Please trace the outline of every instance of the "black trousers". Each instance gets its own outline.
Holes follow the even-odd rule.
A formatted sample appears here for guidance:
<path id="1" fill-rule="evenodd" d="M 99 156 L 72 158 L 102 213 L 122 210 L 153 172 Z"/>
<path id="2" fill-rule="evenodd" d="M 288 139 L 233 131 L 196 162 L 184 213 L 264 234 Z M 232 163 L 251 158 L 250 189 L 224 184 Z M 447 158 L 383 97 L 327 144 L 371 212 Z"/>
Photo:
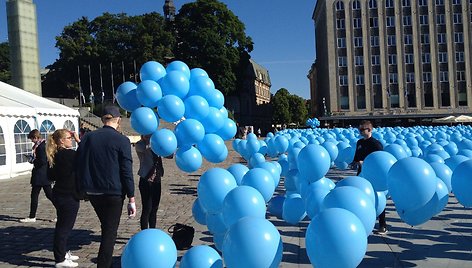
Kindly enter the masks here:
<path id="1" fill-rule="evenodd" d="M 57 220 L 54 235 L 54 241 L 53 250 L 56 264 L 65 260 L 65 256 L 67 249 L 67 244 L 69 236 L 74 226 L 79 208 L 79 201 L 74 198 L 69 194 L 65 194 L 54 192 L 53 195 L 53 203 L 56 208 L 57 214 Z"/>
<path id="2" fill-rule="evenodd" d="M 29 218 L 36 218 L 36 214 L 38 206 L 38 202 L 39 196 L 41 189 L 43 189 L 45 194 L 48 199 L 52 201 L 52 189 L 51 185 L 38 186 L 32 185 L 30 211 Z"/>
<path id="3" fill-rule="evenodd" d="M 149 228 L 156 228 L 157 214 L 161 196 L 161 183 L 158 177 L 157 181 L 151 182 L 141 176 L 139 183 L 139 188 L 141 196 L 142 202 L 142 211 L 140 219 L 141 230 Z"/>
<path id="4" fill-rule="evenodd" d="M 101 241 L 98 254 L 97 263 L 97 268 L 107 268 L 112 267 L 112 263 L 113 251 L 116 240 L 118 227 L 119 225 L 123 207 L 124 197 L 120 196 L 100 195 L 89 195 L 89 199 L 101 223 Z"/>

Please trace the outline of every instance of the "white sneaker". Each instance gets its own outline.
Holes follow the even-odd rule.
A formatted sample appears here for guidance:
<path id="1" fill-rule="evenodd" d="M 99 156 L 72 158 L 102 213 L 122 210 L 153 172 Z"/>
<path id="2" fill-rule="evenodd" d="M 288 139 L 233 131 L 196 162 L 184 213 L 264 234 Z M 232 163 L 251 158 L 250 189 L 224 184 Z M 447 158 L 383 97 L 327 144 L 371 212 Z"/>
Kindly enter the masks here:
<path id="1" fill-rule="evenodd" d="M 56 223 L 57 222 L 57 218 L 55 218 L 50 221 Z"/>
<path id="2" fill-rule="evenodd" d="M 57 263 L 55 265 L 56 268 L 65 267 L 77 267 L 78 265 L 78 263 L 74 262 L 71 260 L 65 259 L 63 262 Z"/>
<path id="3" fill-rule="evenodd" d="M 36 218 L 25 218 L 18 220 L 23 223 L 25 223 L 36 222 Z"/>
<path id="4" fill-rule="evenodd" d="M 68 251 L 65 256 L 65 259 L 68 260 L 75 261 L 79 259 L 79 256 L 73 255 L 72 254 L 70 251 Z"/>

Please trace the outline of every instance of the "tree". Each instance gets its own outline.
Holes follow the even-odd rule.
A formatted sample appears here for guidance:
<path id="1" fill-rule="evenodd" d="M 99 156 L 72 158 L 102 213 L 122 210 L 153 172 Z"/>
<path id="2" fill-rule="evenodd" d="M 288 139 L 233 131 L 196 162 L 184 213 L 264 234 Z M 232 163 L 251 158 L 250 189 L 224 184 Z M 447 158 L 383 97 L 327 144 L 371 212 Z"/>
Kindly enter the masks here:
<path id="1" fill-rule="evenodd" d="M 304 125 L 308 117 L 308 112 L 306 106 L 306 101 L 302 98 L 296 95 L 290 95 L 289 98 L 289 105 L 291 122 L 295 123 L 298 125 Z"/>
<path id="2" fill-rule="evenodd" d="M 290 123 L 291 116 L 290 115 L 290 111 L 289 104 L 290 94 L 287 89 L 283 88 L 280 88 L 273 97 L 271 101 L 273 109 L 273 118 L 272 116 L 273 123 L 278 124 L 283 124 Z"/>
<path id="3" fill-rule="evenodd" d="M 246 65 L 240 62 L 249 58 L 249 53 L 253 48 L 253 43 L 251 38 L 245 34 L 245 25 L 228 9 L 226 5 L 216 0 L 196 0 L 198 1 L 183 5 L 175 19 L 175 29 L 177 36 L 177 46 L 175 50 L 175 54 L 176 58 L 182 60 L 192 67 L 199 67 L 205 69 L 213 80 L 216 86 L 225 96 L 235 92 L 242 72 L 241 68 Z"/>
<path id="4" fill-rule="evenodd" d="M 2 42 L 4 43 L 0 43 L 0 81 L 8 83 L 11 81 L 11 64 L 9 54 L 9 43 L 7 42 Z"/>

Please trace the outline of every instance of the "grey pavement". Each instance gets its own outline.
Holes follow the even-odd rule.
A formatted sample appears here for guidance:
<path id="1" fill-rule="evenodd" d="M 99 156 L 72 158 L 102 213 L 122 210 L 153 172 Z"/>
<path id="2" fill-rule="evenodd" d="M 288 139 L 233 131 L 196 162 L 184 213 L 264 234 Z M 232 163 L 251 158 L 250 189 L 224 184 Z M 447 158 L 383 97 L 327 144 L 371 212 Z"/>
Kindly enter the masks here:
<path id="1" fill-rule="evenodd" d="M 464 208 L 451 195 L 448 206 L 442 213 L 425 224 L 415 227 L 408 226 L 400 220 L 391 201 L 387 206 L 387 221 L 390 226 L 388 235 L 371 234 L 368 239 L 369 245 L 365 256 L 359 267 L 472 267 L 472 210 Z M 30 196 L 29 174 L 11 179 L 0 180 L 0 267 L 53 267 L 52 241 L 55 224 L 49 220 L 55 218 L 55 209 L 41 192 L 36 223 L 19 223 L 18 220 L 27 216 L 29 212 Z M 209 168 L 218 166 L 225 168 L 232 164 L 241 160 L 228 143 L 229 155 L 225 162 L 217 165 L 205 162 L 201 170 L 192 174 L 182 173 L 171 159 L 164 159 L 165 172 L 162 188 L 162 197 L 158 214 L 158 228 L 165 230 L 176 222 L 192 225 L 197 231 L 192 245 L 206 244 L 213 245 L 212 238 L 204 226 L 200 225 L 193 220 L 191 208 L 197 194 L 196 188 L 200 175 Z M 89 202 L 82 202 L 75 226 L 69 240 L 70 249 L 79 257 L 79 267 L 94 267 L 100 239 L 100 228 L 98 219 Z M 280 231 L 284 245 L 284 251 L 281 267 L 311 267 L 306 252 L 304 238 L 309 221 L 304 221 L 294 227 L 272 216 L 267 216 Z M 140 231 L 138 218 L 128 219 L 124 209 L 114 253 L 114 267 L 120 267 L 120 256 L 125 245 L 131 236 Z M 331 170 L 327 177 L 337 180 L 353 173 L 348 171 Z M 136 176 L 136 187 L 138 210 L 141 205 Z M 137 158 L 134 154 L 134 172 L 137 173 Z M 179 260 L 185 252 L 179 250 Z"/>

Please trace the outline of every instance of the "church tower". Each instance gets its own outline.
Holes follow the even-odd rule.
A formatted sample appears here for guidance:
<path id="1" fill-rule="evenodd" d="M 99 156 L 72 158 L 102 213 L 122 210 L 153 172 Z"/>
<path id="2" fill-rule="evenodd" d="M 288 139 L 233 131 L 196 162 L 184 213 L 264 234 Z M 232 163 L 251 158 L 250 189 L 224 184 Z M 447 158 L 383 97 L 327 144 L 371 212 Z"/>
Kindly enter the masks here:
<path id="1" fill-rule="evenodd" d="M 165 3 L 163 7 L 164 15 L 166 20 L 169 21 L 174 21 L 175 17 L 176 10 L 175 6 L 173 2 L 173 0 L 165 0 Z"/>
<path id="2" fill-rule="evenodd" d="M 12 80 L 13 85 L 37 95 L 42 96 L 39 62 L 38 41 L 37 30 L 36 7 L 32 0 L 6 0 L 8 32 L 8 38 L 10 49 L 10 53 Z"/>

